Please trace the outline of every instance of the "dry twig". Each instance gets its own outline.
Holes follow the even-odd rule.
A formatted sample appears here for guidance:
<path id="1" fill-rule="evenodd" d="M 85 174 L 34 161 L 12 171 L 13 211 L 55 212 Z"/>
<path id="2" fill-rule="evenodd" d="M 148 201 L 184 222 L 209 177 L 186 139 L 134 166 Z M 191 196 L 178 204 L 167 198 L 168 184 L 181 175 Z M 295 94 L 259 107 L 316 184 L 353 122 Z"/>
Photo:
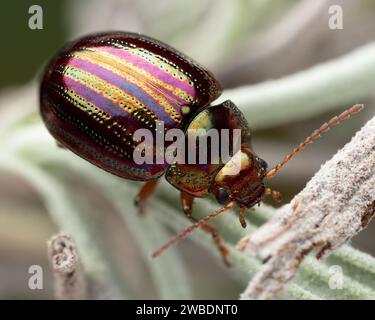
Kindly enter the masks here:
<path id="1" fill-rule="evenodd" d="M 48 255 L 51 261 L 54 274 L 55 296 L 58 299 L 82 299 L 86 298 L 86 285 L 81 264 L 79 258 L 74 240 L 69 236 L 61 233 L 52 237 L 48 242 Z"/>
<path id="2" fill-rule="evenodd" d="M 316 258 L 321 259 L 346 242 L 368 225 L 375 212 L 375 117 L 357 133 L 353 139 L 330 160 L 324 164 L 301 192 L 288 204 L 276 211 L 272 219 L 253 234 L 241 240 L 238 247 L 249 254 L 256 254 L 267 261 L 242 294 L 240 299 L 272 299 L 277 297 L 286 287 L 289 281 L 293 278 L 305 256 L 315 248 L 319 248 Z"/>

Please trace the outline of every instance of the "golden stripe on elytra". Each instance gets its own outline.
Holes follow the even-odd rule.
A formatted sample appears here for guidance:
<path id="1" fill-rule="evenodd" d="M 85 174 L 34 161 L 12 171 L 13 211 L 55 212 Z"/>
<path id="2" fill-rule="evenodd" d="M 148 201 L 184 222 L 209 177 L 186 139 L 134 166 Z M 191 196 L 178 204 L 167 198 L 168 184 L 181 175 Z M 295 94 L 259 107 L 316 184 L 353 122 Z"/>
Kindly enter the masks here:
<path id="1" fill-rule="evenodd" d="M 87 112 L 88 112 L 91 116 L 92 114 L 94 119 L 102 122 L 103 121 L 109 120 L 113 117 L 107 113 L 102 110 L 94 104 L 70 89 L 64 88 L 63 90 L 66 96 L 67 100 L 80 109 Z"/>
<path id="2" fill-rule="evenodd" d="M 149 120 L 144 118 L 136 112 L 140 109 L 153 119 L 158 119 L 154 112 L 146 108 L 144 104 L 134 97 L 127 94 L 119 88 L 110 84 L 102 79 L 97 77 L 90 73 L 78 68 L 71 66 L 66 66 L 63 71 L 64 75 L 76 81 L 89 88 L 95 92 L 102 95 L 117 105 L 130 114 L 131 114 L 151 128 L 152 128 L 152 124 Z"/>
<path id="3" fill-rule="evenodd" d="M 119 66 L 112 66 L 107 62 L 100 56 L 96 57 L 91 54 L 88 55 L 82 54 L 79 56 L 76 54 L 73 55 L 76 56 L 87 61 L 88 61 L 113 72 L 124 78 L 130 82 L 134 84 L 147 93 L 153 98 L 164 108 L 165 112 L 169 114 L 176 122 L 180 122 L 180 115 L 176 109 L 165 100 L 165 94 L 162 92 L 160 92 L 160 95 L 155 94 L 155 89 L 149 87 L 147 82 L 143 82 L 137 77 L 132 77 L 128 72 L 124 73 L 119 73 Z M 120 90 L 123 92 L 121 88 Z M 88 74 L 92 75 L 91 73 Z"/>
<path id="4" fill-rule="evenodd" d="M 170 64 L 167 63 L 157 55 L 147 50 L 147 49 L 130 47 L 117 42 L 111 42 L 110 44 L 115 47 L 126 51 L 132 55 L 139 57 L 144 60 L 147 61 L 163 70 L 177 79 L 186 83 L 190 86 L 194 86 L 194 82 L 192 80 L 189 75 L 181 71 L 181 69 L 174 67 Z M 169 67 L 173 69 L 174 70 L 170 70 Z M 147 53 L 143 52 L 147 51 Z"/>
<path id="5" fill-rule="evenodd" d="M 107 52 L 98 50 L 90 49 L 91 50 L 79 51 L 73 54 L 73 56 L 92 62 L 91 58 L 97 59 L 99 63 L 104 63 L 108 65 L 110 71 L 115 73 L 124 78 L 128 75 L 132 76 L 136 79 L 141 79 L 149 85 L 151 85 L 162 94 L 166 96 L 166 93 L 162 91 L 161 92 L 159 87 L 166 89 L 170 91 L 175 95 L 189 103 L 193 102 L 194 98 L 190 94 L 183 90 L 165 82 L 156 77 L 155 77 L 144 69 L 138 67 L 132 63 L 123 59 L 122 59 L 115 55 Z M 175 100 L 174 98 L 167 94 L 168 98 Z M 173 68 L 173 72 L 179 72 L 178 70 Z M 107 69 L 108 69 L 100 64 L 99 65 Z M 116 65 L 113 64 L 114 61 Z M 177 105 L 179 103 L 176 101 Z M 165 67 L 163 70 L 165 71 Z"/>
<path id="6" fill-rule="evenodd" d="M 88 113 L 93 119 L 102 123 L 105 121 L 110 120 L 112 117 L 93 103 L 89 101 L 71 89 L 68 89 L 60 85 L 53 84 L 54 89 L 55 87 L 55 92 L 78 108 Z"/>
<path id="7" fill-rule="evenodd" d="M 107 129 L 111 129 L 112 133 L 118 138 L 125 142 L 127 146 L 131 146 L 133 142 L 132 138 L 133 134 L 120 124 L 116 121 L 111 121 L 113 122 L 107 125 Z M 79 108 L 84 111 L 89 111 L 85 109 L 87 108 L 82 107 L 82 103 L 88 106 L 87 109 L 91 110 L 90 106 L 96 106 L 88 101 L 73 90 L 65 88 L 61 88 L 67 97 L 65 98 Z M 105 122 L 102 120 L 110 120 L 112 117 L 108 114 L 97 107 L 98 111 L 94 109 L 92 112 L 88 112 L 90 115 L 95 112 L 93 118 L 102 124 Z M 114 144 L 112 144 L 103 137 L 99 135 L 95 132 L 93 135 L 95 139 L 99 139 L 103 140 L 106 144 L 111 146 L 114 149 L 122 151 L 120 155 L 124 155 L 130 158 L 130 154 L 125 150 Z M 98 119 L 97 114 L 99 117 Z"/>
<path id="8" fill-rule="evenodd" d="M 80 51 L 73 54 L 73 56 L 97 65 L 114 73 L 128 81 L 134 84 L 147 93 L 153 98 L 161 105 L 163 106 L 168 114 L 171 114 L 173 119 L 180 116 L 179 115 L 175 108 L 168 103 L 164 98 L 168 98 L 174 101 L 176 105 L 181 105 L 172 96 L 168 95 L 159 88 L 153 84 L 143 77 L 130 67 L 124 66 L 123 61 L 114 56 L 109 54 L 112 57 L 105 57 L 102 52 L 90 51 Z M 183 99 L 190 103 L 194 100 L 191 96 L 191 100 Z M 156 90 L 160 95 L 155 94 Z M 116 66 L 113 64 L 115 59 Z M 119 60 L 117 62 L 116 58 Z"/>
<path id="9" fill-rule="evenodd" d="M 107 150 L 121 157 L 131 158 L 131 154 L 124 149 L 120 147 L 116 144 L 110 142 L 91 128 L 88 127 L 84 122 L 74 119 L 59 108 L 58 109 L 58 113 L 61 115 L 63 120 L 71 125 L 76 127 L 85 132 L 97 143 Z M 60 87 L 59 89 L 66 94 L 65 98 L 79 108 L 85 111 L 87 111 L 79 105 L 77 106 L 75 102 L 80 102 L 80 100 L 75 97 L 79 97 L 84 100 L 86 100 L 78 94 L 72 90 Z M 122 138 L 123 142 L 124 140 L 129 147 L 133 141 L 132 136 L 128 137 L 128 142 L 126 136 Z M 98 118 L 94 116 L 93 118 L 103 125 L 103 121 Z M 110 129 L 116 123 L 116 121 L 106 127 Z M 121 139 L 121 135 L 117 135 L 117 130 L 112 132 Z M 108 116 L 109 118 L 103 120 L 105 120 L 110 120 L 112 117 Z M 61 93 L 59 90 L 58 92 L 60 95 Z M 70 99 L 71 96 L 74 99 Z"/>

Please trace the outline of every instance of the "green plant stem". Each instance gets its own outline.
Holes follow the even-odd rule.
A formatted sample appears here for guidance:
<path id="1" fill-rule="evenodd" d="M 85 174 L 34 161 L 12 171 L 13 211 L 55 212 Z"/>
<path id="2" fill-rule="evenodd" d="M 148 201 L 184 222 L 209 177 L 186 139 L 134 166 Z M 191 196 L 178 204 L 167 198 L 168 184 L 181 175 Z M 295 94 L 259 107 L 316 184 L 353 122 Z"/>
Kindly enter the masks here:
<path id="1" fill-rule="evenodd" d="M 148 214 L 149 226 L 142 231 L 148 232 L 157 226 L 159 221 L 171 227 L 176 230 L 180 230 L 189 226 L 190 222 L 181 214 L 176 213 L 175 208 L 158 199 L 153 199 L 155 200 L 149 205 L 153 207 Z M 135 196 L 137 188 L 130 184 L 119 181 L 111 181 L 111 188 L 107 183 L 101 184 L 103 192 L 113 201 L 118 202 L 118 207 L 128 222 L 129 217 L 140 219 L 138 214 L 134 208 L 126 207 L 123 199 L 125 195 L 130 195 Z M 244 284 L 259 268 L 261 264 L 257 259 L 249 257 L 238 251 L 229 243 L 225 243 L 232 252 L 230 258 L 233 264 L 233 270 L 237 279 L 238 279 Z M 166 264 L 162 270 L 163 276 L 159 275 L 164 286 L 172 284 L 173 288 L 168 289 L 174 291 L 177 282 L 179 288 L 186 272 L 180 263 L 176 265 L 175 263 L 171 264 L 166 261 Z M 202 245 L 215 255 L 221 263 L 221 258 L 217 250 L 212 241 L 211 236 L 200 230 L 192 234 L 193 240 Z M 290 288 L 289 295 L 294 298 L 302 297 L 312 299 L 320 298 L 307 290 L 309 289 L 304 289 L 295 284 Z M 150 258 L 152 253 L 156 248 L 157 244 L 162 244 L 170 238 L 161 237 L 153 242 L 149 242 L 146 260 Z M 165 252 L 162 256 L 152 261 L 151 264 L 156 264 L 161 260 L 165 259 L 172 252 Z M 84 165 L 87 170 L 86 177 L 93 180 L 98 181 L 98 179 L 92 176 L 92 169 Z M 136 237 L 142 242 L 147 234 L 143 233 L 139 233 Z M 172 269 L 178 270 L 178 277 L 171 276 Z M 78 170 L 82 173 L 86 170 L 82 167 Z M 105 181 L 102 177 L 99 181 Z M 170 270 L 167 274 L 164 270 Z M 145 217 L 140 218 L 145 220 Z M 134 226 L 133 221 L 131 225 Z"/>
<path id="2" fill-rule="evenodd" d="M 375 288 L 375 258 L 365 253 L 359 251 L 353 248 L 348 245 L 344 245 L 333 254 L 328 257 L 324 262 L 330 265 L 337 265 L 341 267 L 345 275 L 350 275 L 350 277 L 372 288 Z"/>
<path id="3" fill-rule="evenodd" d="M 29 161 L 52 163 L 56 163 L 74 168 L 79 173 L 91 178 L 93 181 L 102 185 L 103 189 L 107 189 L 107 195 L 113 194 L 113 201 L 118 198 L 116 207 L 122 211 L 124 216 L 136 216 L 134 208 L 130 209 L 123 201 L 124 198 L 128 199 L 130 194 L 135 196 L 135 188 L 134 183 L 122 180 L 105 173 L 86 163 L 81 159 L 73 157 L 64 151 L 56 150 L 52 144 L 50 139 L 47 135 L 45 142 L 40 136 L 37 141 L 43 141 L 39 150 L 37 147 L 29 147 L 36 145 L 24 138 L 19 140 L 16 137 L 9 140 L 14 148 L 13 151 L 28 157 Z M 304 296 L 304 294 L 322 297 L 325 291 L 324 286 L 328 288 L 327 280 L 330 275 L 328 271 L 328 266 L 308 260 L 303 264 L 301 275 L 297 280 L 296 285 L 300 283 L 305 291 L 301 291 L 302 287 L 294 287 L 298 291 L 292 294 L 294 296 Z M 154 214 L 165 223 L 172 226 L 177 231 L 188 225 L 188 221 L 179 214 L 175 212 L 175 207 L 179 208 L 179 204 L 176 197 L 171 191 L 172 187 L 163 182 L 159 187 L 158 196 L 162 204 L 170 204 L 174 210 L 170 209 L 169 210 L 153 208 Z M 238 222 L 237 217 L 232 214 L 227 214 L 212 221 L 213 225 L 218 228 L 228 243 L 235 243 L 243 236 L 245 232 L 240 226 Z M 346 282 L 346 290 L 334 293 L 337 297 L 352 298 L 372 296 L 373 292 L 372 290 L 360 283 L 347 277 L 344 282 Z M 256 270 L 259 265 L 258 261 L 254 259 L 250 259 L 233 249 L 233 252 L 238 252 L 232 256 L 238 258 L 234 264 L 240 264 L 237 268 L 241 270 Z M 194 214 L 199 218 L 214 210 L 214 207 L 207 201 L 197 201 L 194 211 Z M 258 223 L 262 223 L 262 219 L 266 220 L 272 213 L 272 208 L 260 206 L 252 215 L 258 215 Z M 312 291 L 304 284 L 311 283 L 311 279 L 321 284 Z M 35 139 L 40 128 L 36 127 L 36 135 L 29 132 L 26 136 Z M 114 190 L 124 190 L 128 190 L 123 195 L 117 194 Z M 216 249 L 211 244 L 207 246 L 215 252 Z M 206 235 L 201 235 L 204 237 L 211 243 L 211 239 Z M 356 268 L 360 268 L 360 265 L 352 264 Z M 253 229 L 257 226 L 249 224 Z M 241 266 L 241 262 L 245 262 L 245 266 Z M 151 246 L 145 251 L 150 252 Z M 146 228 L 139 234 L 144 234 Z M 365 269 L 362 273 L 369 273 Z M 155 249 L 154 242 L 151 248 Z M 325 297 L 331 297 L 327 293 Z M 163 241 L 160 237 L 158 241 Z M 24 132 L 21 136 L 25 137 Z M 319 291 L 319 295 L 315 294 Z"/>
<path id="4" fill-rule="evenodd" d="M 3 152 L 0 156 L 0 170 L 5 170 L 20 175 L 33 185 L 43 198 L 48 211 L 51 217 L 58 226 L 64 231 L 72 235 L 77 243 L 81 257 L 86 273 L 101 285 L 110 283 L 116 288 L 120 290 L 122 297 L 129 298 L 134 296 L 126 282 L 119 275 L 110 258 L 105 252 L 97 232 L 85 212 L 82 212 L 72 196 L 69 192 L 70 186 L 64 186 L 62 182 L 51 175 L 28 162 L 21 159 L 19 157 L 7 155 Z"/>
<path id="5" fill-rule="evenodd" d="M 157 242 L 162 245 L 168 238 L 164 236 L 159 238 L 151 237 L 153 241 L 147 240 L 148 236 L 160 221 L 177 230 L 183 229 L 191 224 L 183 215 L 176 213 L 174 206 L 166 205 L 164 201 L 156 200 L 152 203 L 152 211 L 146 221 L 147 228 L 141 229 L 138 228 L 139 223 L 146 223 L 140 219 L 137 211 L 132 207 L 128 206 L 124 200 L 135 196 L 137 189 L 133 184 L 125 182 L 104 172 L 97 170 L 80 159 L 55 157 L 54 159 L 61 165 L 67 165 L 72 168 L 77 172 L 99 185 L 104 193 L 110 200 L 115 202 L 117 208 L 125 219 L 132 227 L 135 232 L 135 236 L 141 244 L 146 242 L 145 248 L 142 249 L 148 261 L 157 244 Z M 160 286 L 164 286 L 173 292 L 176 299 L 176 290 L 187 290 L 183 288 L 188 281 L 183 279 L 187 275 L 180 262 L 170 261 L 171 251 L 164 254 L 150 263 L 150 269 L 155 268 L 158 263 L 162 263 L 159 272 L 154 270 L 154 275 L 160 278 L 155 282 Z M 259 269 L 260 263 L 257 259 L 249 257 L 238 251 L 234 248 L 232 244 L 226 243 L 233 253 L 231 256 L 235 276 L 244 284 L 248 281 L 250 277 Z M 193 239 L 211 251 L 216 257 L 220 258 L 210 236 L 200 230 L 192 234 Z M 294 298 L 318 299 L 319 297 L 295 284 L 290 287 L 289 295 Z M 165 270 L 171 270 L 170 265 L 174 266 L 173 270 L 166 273 Z M 174 287 L 177 282 L 179 287 Z M 50 158 L 48 162 L 54 161 Z M 161 292 L 168 292 L 166 289 Z M 228 224 L 225 226 L 230 229 Z M 238 236 L 237 229 L 235 234 Z"/>
<path id="6" fill-rule="evenodd" d="M 338 107 L 343 104 L 359 103 L 362 98 L 374 93 L 373 84 L 375 80 L 375 43 L 370 43 L 334 60 L 326 62 L 308 69 L 280 79 L 242 87 L 230 90 L 226 90 L 219 101 L 230 99 L 242 110 L 252 127 L 259 128 L 290 122 L 320 114 Z"/>
<path id="7" fill-rule="evenodd" d="M 91 179 L 95 183 L 99 184 L 103 193 L 114 205 L 129 228 L 139 247 L 150 271 L 156 288 L 158 292 L 158 297 L 162 299 L 191 299 L 192 295 L 189 275 L 179 256 L 179 252 L 175 250 L 171 250 L 161 258 L 156 260 L 152 260 L 151 256 L 156 243 L 165 243 L 168 239 L 167 233 L 164 226 L 162 225 L 152 217 L 153 212 L 150 212 L 144 216 L 140 216 L 134 205 L 128 205 L 124 199 L 129 199 L 129 189 L 125 188 L 123 184 L 118 183 L 118 185 L 113 184 L 107 179 L 100 179 L 100 182 L 95 178 L 90 175 Z"/>
<path id="8" fill-rule="evenodd" d="M 93 167 L 88 165 L 80 160 L 71 162 L 76 171 L 79 172 L 102 186 L 104 192 L 117 204 L 116 206 L 122 213 L 126 217 L 138 218 L 137 213 L 134 208 L 126 207 L 123 201 L 125 197 L 134 196 L 136 192 L 134 185 L 112 177 L 105 173 L 98 171 Z M 306 261 L 302 267 L 302 275 L 293 286 L 289 295 L 294 298 L 298 296 L 330 297 L 329 294 L 323 295 L 328 290 L 328 280 L 330 275 L 327 266 L 320 264 L 312 259 Z M 235 243 L 247 232 L 241 228 L 235 216 L 228 214 L 216 219 L 212 221 L 212 224 L 219 229 L 224 238 L 233 240 L 226 244 L 232 248 L 232 252 L 231 259 L 234 259 L 233 264 L 236 270 L 252 270 L 251 275 L 259 268 L 260 262 L 255 259 L 247 257 L 243 254 L 234 249 L 231 243 Z M 161 197 L 161 203 L 155 201 L 152 203 L 153 209 L 153 214 L 157 216 L 160 220 L 174 228 L 177 231 L 186 227 L 190 224 L 184 217 L 162 204 L 166 202 L 169 196 L 165 197 Z M 374 293 L 369 288 L 346 277 L 344 284 L 346 290 L 338 292 L 332 292 L 337 296 L 341 296 L 344 298 L 362 298 L 370 296 Z M 196 204 L 195 210 L 197 217 L 201 218 L 207 213 L 215 209 L 205 201 L 201 201 Z M 204 245 L 216 254 L 216 249 L 211 243 L 211 238 L 204 234 L 197 239 L 193 238 L 202 244 L 202 238 L 209 243 Z M 311 293 L 309 288 L 302 288 L 297 284 L 311 283 L 311 278 L 319 284 Z M 163 182 L 160 187 L 160 193 L 167 195 L 171 194 L 170 187 Z M 136 234 L 140 237 L 139 241 L 144 241 L 145 231 L 151 229 L 143 229 L 143 231 L 135 228 Z M 155 242 L 150 242 L 148 248 L 148 254 L 155 249 Z M 238 278 L 247 280 L 243 273 L 236 272 Z M 162 283 L 166 284 L 170 279 L 163 279 Z M 176 200 L 170 204 L 175 208 Z M 153 224 L 151 222 L 148 228 L 152 228 Z M 130 225 L 136 226 L 133 220 Z M 159 243 L 165 242 L 161 238 Z M 62 160 L 66 164 L 70 163 L 64 160 Z M 314 293 L 319 292 L 320 296 Z"/>
<path id="9" fill-rule="evenodd" d="M 230 271 L 235 277 L 237 279 L 243 284 L 247 283 L 250 278 L 257 272 L 261 265 L 260 261 L 254 258 L 247 256 L 235 249 L 233 245 L 225 241 L 225 245 L 231 250 L 231 254 L 229 258 L 232 264 Z M 182 215 L 176 214 L 175 209 L 164 205 L 166 204 L 156 202 L 155 206 L 161 210 L 155 210 L 155 215 L 164 223 L 170 226 L 177 231 L 182 230 L 190 225 L 190 222 Z M 191 234 L 191 238 L 200 245 L 202 245 L 214 254 L 218 260 L 219 263 L 222 263 L 221 258 L 216 247 L 213 244 L 212 237 L 200 230 Z M 302 288 L 297 284 L 293 284 L 288 291 L 288 295 L 292 298 L 296 299 L 303 297 L 306 299 L 319 299 L 319 297 L 307 289 Z"/>
<path id="10" fill-rule="evenodd" d="M 152 251 L 156 242 L 164 242 L 168 240 L 164 227 L 157 222 L 154 223 L 150 217 L 141 218 L 133 204 L 129 205 L 124 202 L 125 198 L 127 202 L 130 196 L 120 187 L 129 185 L 119 178 L 106 174 L 101 177 L 102 171 L 98 172 L 99 176 L 95 174 L 95 168 L 86 164 L 83 160 L 75 157 L 66 157 L 67 154 L 65 150 L 58 149 L 53 152 L 55 148 L 53 140 L 48 136 L 37 145 L 31 142 L 39 134 L 44 132 L 35 127 L 34 129 L 24 130 L 20 139 L 16 137 L 12 139 L 8 139 L 8 150 L 14 153 L 20 153 L 34 163 L 39 164 L 45 163 L 48 158 L 50 163 L 57 163 L 60 165 L 69 165 L 74 168 L 79 167 L 78 174 L 84 174 L 91 179 L 93 184 L 100 186 L 105 196 L 109 199 L 126 223 L 131 226 L 130 230 L 137 242 L 141 251 L 147 262 L 152 277 L 160 298 L 165 299 L 187 299 L 191 298 L 190 280 L 184 266 L 179 258 L 179 253 L 173 250 L 164 257 L 156 262 L 149 263 Z M 27 146 L 33 146 L 30 151 L 23 147 L 25 141 Z M 164 271 L 170 269 L 171 264 L 175 267 L 167 273 Z M 41 152 L 46 157 L 40 158 Z M 29 142 L 25 136 L 31 140 Z M 176 282 L 180 285 L 175 286 Z"/>
<path id="11" fill-rule="evenodd" d="M 351 273 L 347 273 L 344 277 L 343 286 L 345 290 L 334 291 L 329 289 L 328 284 L 328 280 L 331 275 L 329 271 L 329 266 L 323 263 L 317 262 L 315 258 L 308 257 L 302 265 L 299 279 L 295 282 L 298 284 L 308 283 L 310 284 L 315 282 L 319 284 L 312 292 L 316 294 L 318 292 L 320 297 L 327 298 L 332 298 L 332 296 L 345 298 L 360 299 L 364 299 L 367 297 L 371 297 L 375 299 L 375 291 L 369 287 L 366 282 L 355 280 L 350 277 Z M 211 224 L 216 227 L 225 238 L 226 239 L 231 239 L 235 244 L 246 233 L 250 230 L 245 231 L 239 224 L 237 216 L 229 213 L 213 220 L 212 220 Z M 195 214 L 197 218 L 201 218 L 209 213 L 214 211 L 216 209 L 205 201 L 201 201 L 195 204 L 194 214 Z M 169 187 L 163 187 L 162 184 L 161 189 L 162 194 L 167 194 L 166 189 Z M 362 271 L 362 273 L 366 273 L 367 277 L 371 277 L 371 273 Z M 367 267 L 371 263 L 373 259 L 367 261 Z M 250 224 L 250 228 L 256 228 L 256 226 Z M 359 268 L 358 264 L 354 267 Z M 313 286 L 307 288 L 310 290 Z M 322 294 L 323 291 L 325 295 Z"/>

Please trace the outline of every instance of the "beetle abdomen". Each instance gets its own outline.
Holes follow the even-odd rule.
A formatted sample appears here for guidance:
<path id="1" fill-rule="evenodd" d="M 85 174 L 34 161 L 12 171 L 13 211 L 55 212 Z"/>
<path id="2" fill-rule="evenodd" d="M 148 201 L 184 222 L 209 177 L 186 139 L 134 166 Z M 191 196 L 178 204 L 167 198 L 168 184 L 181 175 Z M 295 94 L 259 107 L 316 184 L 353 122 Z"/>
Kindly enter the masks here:
<path id="1" fill-rule="evenodd" d="M 167 169 L 168 163 L 137 165 L 133 159 L 133 151 L 137 144 L 133 139 L 134 132 L 138 129 L 149 129 L 155 135 L 156 121 L 163 121 L 165 130 L 172 128 L 183 129 L 198 110 L 206 106 L 220 94 L 221 87 L 211 74 L 192 60 L 170 47 L 153 39 L 135 34 L 118 32 L 89 36 L 72 43 L 55 58 L 48 67 L 41 86 L 41 111 L 44 122 L 51 133 L 61 144 L 92 163 L 110 172 L 125 178 L 140 180 L 147 180 L 159 177 Z"/>

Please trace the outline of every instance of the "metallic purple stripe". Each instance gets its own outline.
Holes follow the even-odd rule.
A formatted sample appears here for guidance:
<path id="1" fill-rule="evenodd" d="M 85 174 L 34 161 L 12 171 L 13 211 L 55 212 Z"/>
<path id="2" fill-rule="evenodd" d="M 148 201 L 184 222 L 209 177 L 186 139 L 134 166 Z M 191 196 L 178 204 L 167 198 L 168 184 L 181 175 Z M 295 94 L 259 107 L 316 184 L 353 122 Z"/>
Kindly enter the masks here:
<path id="1" fill-rule="evenodd" d="M 163 70 L 149 63 L 145 60 L 129 53 L 123 49 L 120 49 L 112 47 L 96 47 L 95 50 L 102 51 L 110 53 L 135 65 L 136 66 L 145 70 L 149 73 L 159 78 L 160 80 L 169 84 L 176 88 L 179 88 L 195 98 L 196 94 L 195 88 L 176 78 L 167 73 Z M 139 50 L 137 49 L 130 49 L 133 50 Z"/>
<path id="2" fill-rule="evenodd" d="M 68 65 L 79 68 L 90 73 L 115 86 L 126 93 L 136 98 L 155 114 L 158 118 L 166 123 L 170 123 L 171 119 L 168 113 L 162 108 L 158 102 L 140 88 L 121 77 L 110 71 L 96 64 L 77 58 L 71 58 Z M 177 112 L 181 113 L 180 108 L 173 102 L 166 98 L 162 95 L 167 101 Z"/>
<path id="3" fill-rule="evenodd" d="M 64 75 L 63 79 L 64 83 L 67 88 L 72 90 L 90 102 L 96 105 L 97 107 L 106 112 L 113 117 L 120 117 L 124 118 L 127 114 L 128 121 L 136 126 L 138 126 L 134 118 L 128 113 L 111 101 L 100 94 L 95 92 L 78 82 Z"/>

